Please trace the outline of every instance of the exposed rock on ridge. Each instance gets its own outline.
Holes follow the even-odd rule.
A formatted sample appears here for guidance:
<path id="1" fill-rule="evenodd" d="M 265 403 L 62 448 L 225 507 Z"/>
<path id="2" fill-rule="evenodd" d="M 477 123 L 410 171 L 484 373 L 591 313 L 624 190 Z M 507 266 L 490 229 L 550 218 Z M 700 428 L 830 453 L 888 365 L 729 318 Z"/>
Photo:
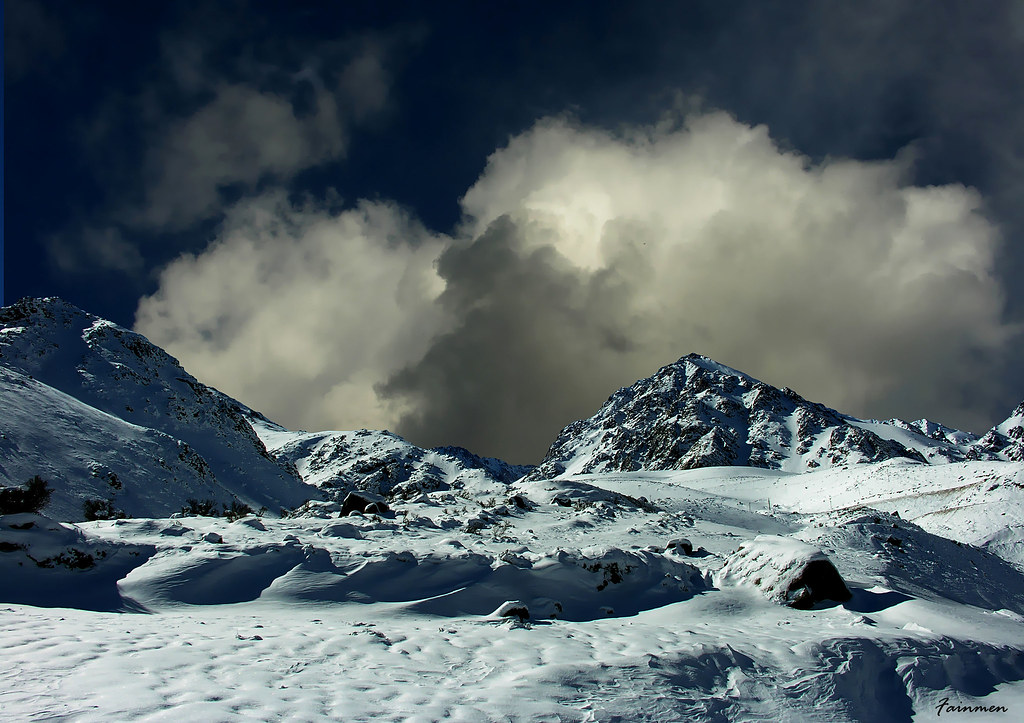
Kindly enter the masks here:
<path id="1" fill-rule="evenodd" d="M 1024 401 L 1022 401 L 1005 421 L 997 425 L 978 441 L 978 447 L 986 451 L 1011 461 L 1024 461 Z"/>

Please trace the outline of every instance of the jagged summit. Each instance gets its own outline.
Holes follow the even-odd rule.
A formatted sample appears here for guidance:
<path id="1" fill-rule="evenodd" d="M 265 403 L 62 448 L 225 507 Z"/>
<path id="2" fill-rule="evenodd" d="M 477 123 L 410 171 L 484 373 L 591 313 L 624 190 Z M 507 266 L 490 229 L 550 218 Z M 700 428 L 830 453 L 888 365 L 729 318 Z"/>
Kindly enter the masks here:
<path id="1" fill-rule="evenodd" d="M 976 436 L 923 420 L 914 423 L 859 420 L 805 399 L 789 388 L 779 389 L 700 354 L 689 354 L 635 384 L 615 392 L 594 416 L 566 426 L 530 479 L 541 479 L 564 475 L 614 471 L 684 469 L 714 466 L 741 465 L 798 472 L 822 467 L 899 458 L 920 462 L 942 462 L 995 456 L 995 451 L 976 448 Z"/>

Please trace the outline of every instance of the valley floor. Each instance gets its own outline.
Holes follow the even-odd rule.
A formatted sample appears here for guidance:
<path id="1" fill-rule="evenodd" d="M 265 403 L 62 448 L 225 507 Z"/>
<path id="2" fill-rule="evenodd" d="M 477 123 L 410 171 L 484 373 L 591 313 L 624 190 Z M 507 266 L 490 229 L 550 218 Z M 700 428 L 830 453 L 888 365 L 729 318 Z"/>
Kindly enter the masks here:
<path id="1" fill-rule="evenodd" d="M 721 720 L 832 721 L 981 720 L 1015 720 L 1024 714 L 1024 575 L 1011 551 L 1019 551 L 1024 464 L 970 463 L 946 466 L 884 465 L 801 475 L 729 469 L 607 475 L 515 485 L 508 489 L 433 492 L 396 506 L 396 515 L 338 518 L 331 505 L 313 506 L 304 517 L 230 521 L 220 518 L 106 521 L 59 526 L 40 516 L 0 518 L 0 573 L 5 581 L 0 597 L 0 720 L 54 720 L 635 721 Z M 771 602 L 752 585 L 724 583 L 717 573 L 739 544 L 762 534 L 798 539 L 824 550 L 850 585 L 853 599 L 800 611 Z M 505 600 L 522 600 L 532 613 L 527 621 L 491 615 Z M 973 487 L 1001 494 L 999 506 L 978 505 L 967 515 Z M 70 548 L 96 562 L 85 569 L 68 569 Z M 684 538 L 693 544 L 692 555 L 667 546 Z M 993 708 L 987 712 L 957 713 L 950 705 Z"/>

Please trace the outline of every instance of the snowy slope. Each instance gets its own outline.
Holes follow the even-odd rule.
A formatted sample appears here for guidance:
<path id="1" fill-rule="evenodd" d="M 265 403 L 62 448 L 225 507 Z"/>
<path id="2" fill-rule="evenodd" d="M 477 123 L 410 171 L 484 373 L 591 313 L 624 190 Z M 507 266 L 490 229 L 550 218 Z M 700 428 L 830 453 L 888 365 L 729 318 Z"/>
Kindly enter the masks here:
<path id="1" fill-rule="evenodd" d="M 316 495 L 288 465 L 271 458 L 246 420 L 244 406 L 192 378 L 173 358 L 141 336 L 82 311 L 59 299 L 26 299 L 0 310 L 0 367 L 3 371 L 0 432 L 4 452 L 0 477 L 5 484 L 21 484 L 31 475 L 40 474 L 58 488 L 53 513 L 80 520 L 83 501 L 114 492 L 114 503 L 130 515 L 167 514 L 185 504 L 186 499 L 200 494 L 222 503 L 237 499 L 256 508 L 265 506 L 272 510 L 295 506 Z M 110 480 L 112 473 L 123 487 L 104 490 L 100 479 Z"/>
<path id="2" fill-rule="evenodd" d="M 747 468 L 728 470 L 696 470 L 665 474 L 675 483 L 697 491 L 716 494 L 764 510 L 768 506 L 805 514 L 872 508 L 892 512 L 934 534 L 992 551 L 1024 569 L 1024 464 L 1000 461 L 968 462 L 929 466 L 893 460 L 880 464 L 837 468 L 802 474 L 768 473 Z"/>
<path id="3" fill-rule="evenodd" d="M 3 411 L 0 464 L 0 478 L 19 484 L 38 474 L 55 490 L 45 512 L 58 519 L 81 519 L 83 500 L 109 501 L 114 508 L 136 516 L 166 516 L 179 510 L 188 498 L 230 500 L 233 495 L 216 481 L 205 460 L 185 443 L 155 429 L 135 425 L 98 410 L 66 394 L 11 369 L 0 367 L 0 407 Z"/>
<path id="4" fill-rule="evenodd" d="M 541 479 L 562 475 L 614 471 L 682 469 L 736 465 L 797 472 L 900 458 L 938 463 L 971 459 L 1013 459 L 1000 448 L 983 446 L 975 436 L 923 420 L 911 424 L 895 420 L 890 423 L 860 420 L 804 399 L 791 390 L 775 388 L 703 356 L 692 354 L 613 394 L 591 418 L 572 423 L 562 431 L 530 478 Z"/>

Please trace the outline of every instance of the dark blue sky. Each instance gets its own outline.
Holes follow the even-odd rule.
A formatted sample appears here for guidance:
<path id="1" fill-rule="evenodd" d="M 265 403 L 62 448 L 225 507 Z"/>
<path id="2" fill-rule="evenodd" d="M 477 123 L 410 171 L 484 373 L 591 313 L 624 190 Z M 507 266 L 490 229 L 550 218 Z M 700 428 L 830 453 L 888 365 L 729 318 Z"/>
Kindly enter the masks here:
<path id="1" fill-rule="evenodd" d="M 1024 189 L 1024 95 L 1022 87 L 1024 16 L 1018 3 L 902 2 L 668 3 L 268 2 L 151 3 L 9 0 L 5 5 L 4 302 L 24 296 L 56 295 L 131 327 L 139 300 L 159 290 L 161 271 L 182 253 L 204 253 L 234 204 L 274 189 L 323 201 L 331 188 L 337 209 L 351 208 L 359 199 L 395 201 L 432 231 L 453 234 L 463 215 L 458 201 L 483 173 L 489 156 L 544 117 L 568 117 L 581 126 L 615 132 L 655 124 L 669 113 L 725 111 L 745 126 L 765 125 L 778 148 L 803 155 L 810 165 L 844 158 L 880 162 L 912 155 L 906 183 L 918 186 L 961 184 L 978 190 L 985 215 L 1000 231 L 992 270 L 1004 305 L 998 316 L 1004 330 L 1024 320 L 1024 217 L 1019 200 Z M 998 392 L 974 403 L 974 425 L 1019 402 L 1020 332 L 987 354 L 986 373 L 999 376 Z M 212 147 L 227 147 L 227 159 L 207 168 L 203 154 Z M 280 153 L 258 142 L 264 132 L 283 138 Z M 284 131 L 271 122 L 281 103 L 290 104 Z M 335 116 L 319 120 L 326 99 Z M 935 393 L 971 397 L 967 388 Z"/>

